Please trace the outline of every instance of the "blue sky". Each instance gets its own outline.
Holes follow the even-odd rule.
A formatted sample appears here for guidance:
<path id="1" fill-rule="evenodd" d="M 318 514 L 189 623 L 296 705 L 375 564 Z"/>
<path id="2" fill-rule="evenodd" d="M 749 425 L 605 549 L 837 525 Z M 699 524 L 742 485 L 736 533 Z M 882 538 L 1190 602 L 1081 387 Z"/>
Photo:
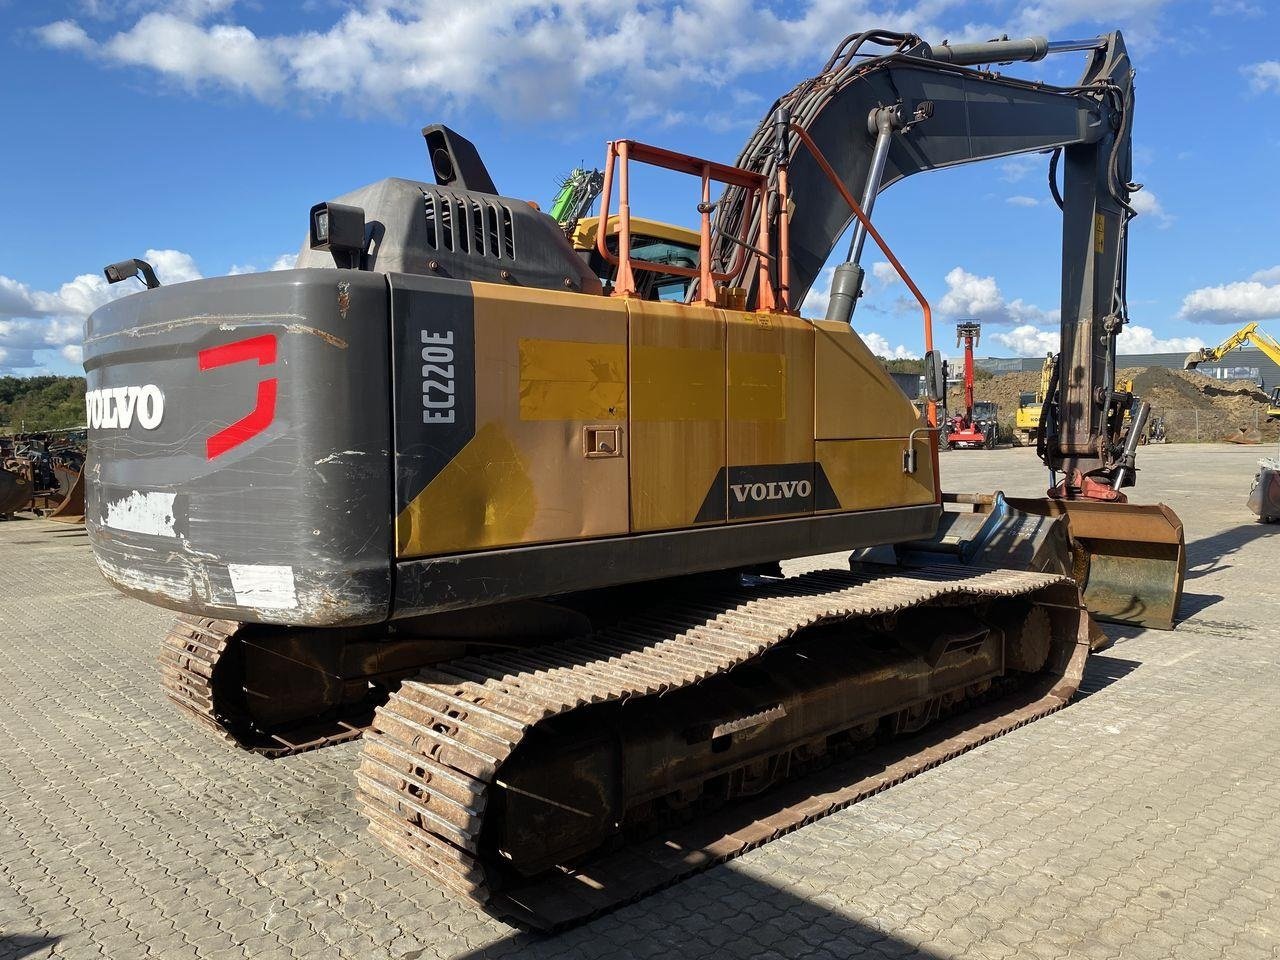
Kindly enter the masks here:
<path id="1" fill-rule="evenodd" d="M 730 162 L 773 98 L 819 68 L 839 36 L 873 26 L 912 31 L 932 40 L 1042 34 L 1060 40 L 1124 29 L 1138 71 L 1134 166 L 1144 213 L 1132 227 L 1128 349 L 1182 349 L 1219 340 L 1245 320 L 1280 321 L 1280 197 L 1274 176 L 1280 149 L 1280 13 L 1264 0 L 990 0 L 986 2 L 835 0 L 684 0 L 680 3 L 505 0 L 311 0 L 296 4 L 250 0 L 79 0 L 36 4 L 0 0 L 0 104 L 7 134 L 0 149 L 0 188 L 6 229 L 0 232 L 0 374 L 76 370 L 82 318 L 111 295 L 100 275 L 105 263 L 146 254 L 167 282 L 286 265 L 300 246 L 310 205 L 390 174 L 430 180 L 419 128 L 428 122 L 445 121 L 476 142 L 503 193 L 548 202 L 572 165 L 601 163 L 606 138 L 627 136 Z M 1039 355 L 1056 342 L 1060 236 L 1058 211 L 1047 197 L 1044 156 L 922 175 L 883 194 L 874 219 L 935 305 L 943 344 L 948 319 L 975 315 L 986 322 L 981 353 Z M 896 284 L 873 280 L 854 323 L 880 353 L 912 354 L 921 350 L 920 322 Z M 693 197 L 653 193 L 636 198 L 641 213 L 693 225 Z M 1078 77 L 1084 55 L 1069 54 L 1009 71 L 1069 84 Z M 821 312 L 821 288 L 804 311 Z"/>

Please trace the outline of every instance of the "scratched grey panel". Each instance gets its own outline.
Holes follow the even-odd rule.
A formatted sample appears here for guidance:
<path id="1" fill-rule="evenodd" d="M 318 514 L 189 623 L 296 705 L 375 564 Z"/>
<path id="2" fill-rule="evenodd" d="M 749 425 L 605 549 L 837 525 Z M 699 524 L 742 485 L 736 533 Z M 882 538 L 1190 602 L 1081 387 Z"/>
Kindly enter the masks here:
<path id="1" fill-rule="evenodd" d="M 164 395 L 164 416 L 158 427 L 90 428 L 87 521 L 94 552 L 106 577 L 125 591 L 183 611 L 241 619 L 321 625 L 378 620 L 386 615 L 390 592 L 391 520 L 388 300 L 385 276 L 355 271 L 295 270 L 197 281 L 142 292 L 96 310 L 86 324 L 85 361 L 89 390 L 155 384 Z M 207 439 L 255 410 L 261 382 L 276 380 L 275 414 L 263 431 L 210 460 Z M 266 603 L 239 603 L 227 564 L 290 568 L 296 604 L 286 606 L 287 578 L 276 569 L 277 593 L 267 588 Z M 251 359 L 200 370 L 200 351 L 259 336 L 276 337 L 276 358 L 267 364 Z"/>

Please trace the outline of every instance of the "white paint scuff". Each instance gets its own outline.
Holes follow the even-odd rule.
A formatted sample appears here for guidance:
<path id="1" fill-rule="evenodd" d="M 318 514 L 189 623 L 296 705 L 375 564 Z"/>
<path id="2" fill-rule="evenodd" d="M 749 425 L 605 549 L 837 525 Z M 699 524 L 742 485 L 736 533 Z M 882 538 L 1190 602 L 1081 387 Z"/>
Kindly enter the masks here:
<path id="1" fill-rule="evenodd" d="M 175 493 L 134 491 L 124 498 L 107 504 L 105 526 L 118 530 L 171 538 L 176 538 L 174 507 Z"/>
<path id="2" fill-rule="evenodd" d="M 237 605 L 261 609 L 295 609 L 298 603 L 292 566 L 287 565 L 227 564 Z"/>

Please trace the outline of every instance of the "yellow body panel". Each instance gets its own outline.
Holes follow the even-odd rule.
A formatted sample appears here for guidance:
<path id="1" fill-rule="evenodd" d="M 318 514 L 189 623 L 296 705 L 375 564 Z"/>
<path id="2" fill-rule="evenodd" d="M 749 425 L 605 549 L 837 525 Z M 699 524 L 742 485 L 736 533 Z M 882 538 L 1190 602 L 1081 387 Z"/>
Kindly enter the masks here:
<path id="1" fill-rule="evenodd" d="M 476 431 L 470 442 L 401 513 L 396 523 L 399 556 L 447 554 L 502 546 L 623 534 L 629 531 L 625 390 L 627 310 L 624 303 L 606 298 L 476 283 L 471 285 L 474 296 Z M 622 447 L 621 456 L 588 459 L 583 454 L 584 427 L 617 425 Z"/>
<path id="2" fill-rule="evenodd" d="M 726 338 L 728 386 L 726 462 L 731 466 L 812 463 L 814 459 L 813 437 L 814 397 L 813 357 L 814 343 L 813 324 L 797 317 L 726 312 L 727 333 Z"/>
<path id="3" fill-rule="evenodd" d="M 1023 430 L 1031 430 L 1038 429 L 1042 411 L 1042 404 L 1036 403 L 1019 407 L 1015 414 L 1015 427 Z"/>
<path id="4" fill-rule="evenodd" d="M 921 425 L 918 412 L 855 333 L 840 324 L 663 302 L 589 297 L 574 293 L 472 283 L 475 431 L 402 511 L 396 523 L 398 557 L 419 557 L 801 515 L 927 504 L 937 499 L 928 434 L 916 437 L 918 470 L 904 475 L 901 458 L 909 435 Z"/>
<path id="5" fill-rule="evenodd" d="M 631 389 L 630 395 L 631 529 L 636 532 L 691 526 L 725 458 L 726 369 L 724 312 L 718 309 L 634 300 L 627 302 L 630 313 Z"/>
<path id="6" fill-rule="evenodd" d="M 816 439 L 906 438 L 920 423 L 918 412 L 863 341 L 845 324 L 826 321 L 810 321 L 815 329 Z"/>
<path id="7" fill-rule="evenodd" d="M 520 374 L 520 420 L 625 420 L 627 404 L 627 352 L 625 343 L 578 342 L 537 338 L 522 338 L 519 342 Z"/>
<path id="8" fill-rule="evenodd" d="M 914 475 L 902 471 L 902 458 L 905 445 L 901 439 L 826 440 L 816 441 L 816 459 L 826 474 L 839 501 L 841 510 L 863 510 L 929 503 L 935 500 L 935 488 L 929 466 L 931 454 L 928 434 L 920 434 L 915 441 L 917 461 L 921 466 Z"/>

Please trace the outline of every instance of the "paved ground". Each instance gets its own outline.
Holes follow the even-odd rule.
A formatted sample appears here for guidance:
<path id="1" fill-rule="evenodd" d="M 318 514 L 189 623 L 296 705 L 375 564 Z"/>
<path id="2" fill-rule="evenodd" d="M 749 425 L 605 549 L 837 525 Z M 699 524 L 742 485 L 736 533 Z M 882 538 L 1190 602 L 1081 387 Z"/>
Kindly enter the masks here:
<path id="1" fill-rule="evenodd" d="M 1190 557 L 1186 620 L 1174 634 L 1117 630 L 1118 645 L 1091 663 L 1086 696 L 1068 709 L 713 871 L 556 938 L 535 938 L 451 903 L 364 836 L 349 801 L 354 744 L 272 763 L 228 750 L 179 719 L 159 694 L 152 657 L 169 615 L 116 595 L 97 575 L 81 532 L 37 520 L 0 525 L 0 960 L 28 957 L 182 958 L 604 956 L 1260 958 L 1280 955 L 1280 593 L 1275 589 L 1280 529 L 1255 525 L 1243 505 L 1257 450 L 1205 446 L 1144 449 L 1144 490 L 1159 490 L 1186 520 Z M 1040 467 L 1028 450 L 945 454 L 947 487 L 1035 494 L 1043 485 Z"/>

